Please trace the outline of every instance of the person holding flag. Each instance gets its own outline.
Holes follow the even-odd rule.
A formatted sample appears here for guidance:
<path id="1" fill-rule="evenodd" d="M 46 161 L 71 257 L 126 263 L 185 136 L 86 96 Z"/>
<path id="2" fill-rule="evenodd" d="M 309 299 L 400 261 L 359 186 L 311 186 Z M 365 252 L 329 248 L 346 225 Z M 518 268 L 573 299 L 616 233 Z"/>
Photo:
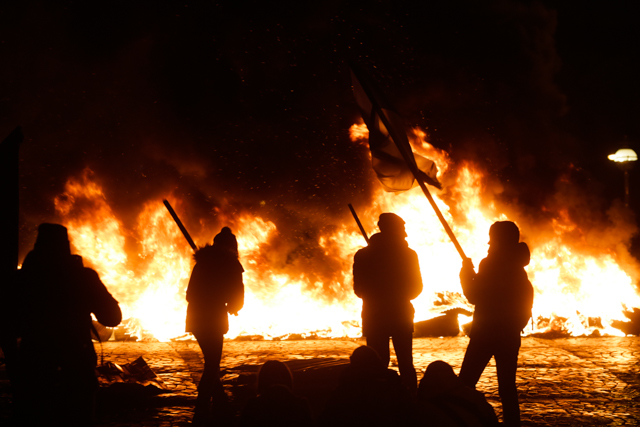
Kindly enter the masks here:
<path id="1" fill-rule="evenodd" d="M 464 262 L 459 275 L 464 295 L 475 308 L 469 341 L 458 377 L 466 385 L 474 389 L 491 357 L 495 358 L 498 381 L 498 389 L 503 409 L 504 424 L 511 427 L 520 427 L 520 414 L 516 381 L 516 374 L 519 350 L 521 343 L 521 333 L 531 317 L 534 294 L 533 288 L 524 268 L 530 261 L 530 252 L 526 242 L 520 242 L 520 232 L 516 224 L 510 221 L 498 221 L 491 226 L 489 232 L 490 237 L 488 255 L 481 262 L 476 273 L 470 260 Z"/>

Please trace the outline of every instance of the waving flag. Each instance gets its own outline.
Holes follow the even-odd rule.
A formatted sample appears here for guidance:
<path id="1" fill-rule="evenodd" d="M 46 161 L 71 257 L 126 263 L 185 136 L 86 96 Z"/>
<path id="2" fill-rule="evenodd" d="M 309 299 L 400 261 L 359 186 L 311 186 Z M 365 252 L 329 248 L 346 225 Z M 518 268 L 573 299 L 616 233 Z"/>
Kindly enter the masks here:
<path id="1" fill-rule="evenodd" d="M 441 185 L 437 179 L 437 168 L 434 162 L 413 152 L 402 120 L 396 112 L 377 94 L 373 91 L 372 87 L 363 80 L 363 76 L 352 67 L 351 72 L 355 99 L 360 108 L 363 119 L 369 131 L 369 144 L 372 156 L 372 166 L 384 189 L 390 192 L 399 192 L 408 190 L 417 185 L 414 177 L 419 176 L 423 181 L 440 189 Z"/>
<path id="2" fill-rule="evenodd" d="M 361 110 L 362 116 L 369 131 L 369 144 L 372 156 L 372 162 L 373 168 L 385 190 L 398 192 L 409 190 L 417 183 L 425 195 L 463 261 L 468 259 L 454 234 L 426 186 L 427 183 L 441 189 L 441 185 L 436 178 L 437 170 L 433 161 L 413 153 L 405 128 L 400 117 L 380 96 L 373 91 L 372 86 L 364 81 L 364 75 L 358 72 L 353 65 L 351 71 L 354 95 Z"/>

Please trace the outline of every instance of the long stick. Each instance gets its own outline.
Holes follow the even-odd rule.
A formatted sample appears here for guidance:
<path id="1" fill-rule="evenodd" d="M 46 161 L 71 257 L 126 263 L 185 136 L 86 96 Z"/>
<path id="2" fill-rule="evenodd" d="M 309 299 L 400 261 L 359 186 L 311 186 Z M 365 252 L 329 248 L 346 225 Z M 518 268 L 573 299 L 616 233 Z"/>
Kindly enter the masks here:
<path id="1" fill-rule="evenodd" d="M 169 212 L 187 241 L 193 250 L 197 252 L 197 247 L 192 239 L 190 235 L 177 215 L 170 204 L 167 200 L 162 200 L 165 206 Z"/>
<path id="2" fill-rule="evenodd" d="M 358 216 L 355 210 L 351 204 L 349 202 L 348 206 L 354 218 L 367 244 L 369 244 L 369 238 L 361 222 L 360 221 Z"/>
<path id="3" fill-rule="evenodd" d="M 446 220 L 443 216 L 441 212 L 425 184 L 420 178 L 416 177 L 418 183 L 442 224 L 445 230 L 456 249 L 463 260 L 467 259 L 466 255 Z"/>
<path id="4" fill-rule="evenodd" d="M 466 255 L 450 227 L 441 212 L 421 177 L 420 177 L 413 153 L 407 153 L 399 147 L 398 148 L 406 163 L 435 212 L 440 221 L 463 261 L 467 259 Z M 393 134 L 395 133 L 385 114 L 380 109 L 380 117 L 392 138 L 391 138 L 397 146 L 396 139 Z"/>

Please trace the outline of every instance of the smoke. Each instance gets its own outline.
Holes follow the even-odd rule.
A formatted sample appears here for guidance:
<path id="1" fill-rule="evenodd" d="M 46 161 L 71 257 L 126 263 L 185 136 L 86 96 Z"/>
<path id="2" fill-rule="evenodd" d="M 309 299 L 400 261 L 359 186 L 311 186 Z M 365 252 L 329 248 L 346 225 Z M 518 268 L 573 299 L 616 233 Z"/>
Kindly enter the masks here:
<path id="1" fill-rule="evenodd" d="M 608 248 L 622 241 L 625 246 L 636 231 L 634 219 L 608 200 L 590 172 L 570 167 L 581 162 L 580 140 L 560 128 L 558 122 L 569 113 L 567 99 L 555 81 L 562 64 L 556 48 L 557 13 L 537 2 L 504 1 L 487 2 L 458 1 L 415 8 L 414 2 L 323 2 L 287 9 L 255 2 L 196 5 L 126 2 L 57 6 L 42 2 L 23 2 L 7 7 L 3 32 L 4 66 L 0 71 L 7 95 L 2 101 L 2 130 L 5 134 L 21 123 L 27 138 L 21 149 L 21 258 L 31 247 L 38 223 L 61 221 L 52 203 L 69 179 L 90 168 L 105 191 L 109 205 L 125 228 L 132 229 L 146 202 L 172 196 L 181 201 L 181 215 L 187 227 L 205 242 L 222 226 L 248 213 L 276 223 L 278 231 L 264 260 L 277 268 L 299 273 L 314 271 L 312 281 L 336 282 L 336 267 L 317 238 L 351 220 L 346 205 L 369 206 L 376 187 L 365 146 L 350 143 L 347 130 L 359 117 L 351 92 L 347 60 L 355 60 L 368 70 L 409 124 L 424 127 L 432 144 L 449 152 L 455 162 L 474 161 L 487 171 L 487 200 L 496 200 L 532 231 L 548 230 L 558 212 L 565 212 L 583 233 L 581 238 Z M 610 230 L 595 236 L 591 229 Z"/>

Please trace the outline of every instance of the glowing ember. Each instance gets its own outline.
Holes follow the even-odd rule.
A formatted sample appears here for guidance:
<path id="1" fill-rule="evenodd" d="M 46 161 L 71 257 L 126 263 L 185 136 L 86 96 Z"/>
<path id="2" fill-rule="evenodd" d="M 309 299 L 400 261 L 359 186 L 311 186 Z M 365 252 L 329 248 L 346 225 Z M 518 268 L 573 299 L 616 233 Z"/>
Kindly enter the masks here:
<path id="1" fill-rule="evenodd" d="M 96 269 L 109 289 L 120 302 L 131 333 L 141 337 L 151 335 L 161 341 L 183 336 L 186 307 L 185 291 L 193 264 L 193 253 L 159 199 L 144 206 L 138 216 L 136 226 L 127 230 L 114 214 L 103 191 L 88 168 L 80 177 L 68 179 L 64 193 L 55 198 L 56 211 L 64 218 L 74 250 L 83 256 L 86 264 Z M 240 215 L 230 225 L 238 239 L 246 291 L 245 306 L 237 317 L 231 316 L 228 338 L 257 335 L 268 339 L 290 337 L 355 337 L 361 335 L 359 326 L 361 301 L 353 295 L 351 271 L 353 254 L 365 243 L 354 224 L 348 223 L 317 238 L 317 245 L 335 269 L 329 283 L 313 272 L 293 273 L 280 265 L 287 254 L 271 244 L 279 233 L 274 223 L 256 216 Z M 622 335 L 621 331 L 610 327 L 612 320 L 624 320 L 623 308 L 640 306 L 633 284 L 639 267 L 628 260 L 621 264 L 621 248 L 591 248 L 583 242 L 576 246 L 569 237 L 578 229 L 566 212 L 558 211 L 550 225 L 554 232 L 550 238 L 536 238 L 536 228 L 512 214 L 508 217 L 520 225 L 523 240 L 531 244 L 532 258 L 527 270 L 536 292 L 533 311 L 536 321 L 526 332 L 561 331 L 574 335 L 589 334 L 596 328 L 604 333 Z M 423 194 L 416 188 L 404 193 L 377 193 L 371 206 L 358 212 L 370 234 L 374 232 L 374 223 L 380 212 L 393 211 L 406 220 L 409 245 L 418 253 L 426 291 L 414 302 L 417 322 L 432 318 L 453 307 L 473 308 L 463 298 L 458 276 L 461 260 Z M 494 221 L 508 219 L 485 194 L 483 171 L 470 162 L 453 167 L 447 153 L 427 143 L 425 131 L 414 129 L 411 140 L 415 150 L 437 162 L 440 181 L 446 183 L 443 191 L 432 189 L 436 201 L 468 256 L 477 264 L 486 256 L 489 227 Z M 210 243 L 217 229 L 192 230 L 194 239 L 199 246 Z M 353 125 L 350 138 L 359 145 L 369 135 L 365 125 Z M 173 196 L 166 195 L 179 214 L 187 208 Z M 461 315 L 460 323 L 471 320 Z"/>

